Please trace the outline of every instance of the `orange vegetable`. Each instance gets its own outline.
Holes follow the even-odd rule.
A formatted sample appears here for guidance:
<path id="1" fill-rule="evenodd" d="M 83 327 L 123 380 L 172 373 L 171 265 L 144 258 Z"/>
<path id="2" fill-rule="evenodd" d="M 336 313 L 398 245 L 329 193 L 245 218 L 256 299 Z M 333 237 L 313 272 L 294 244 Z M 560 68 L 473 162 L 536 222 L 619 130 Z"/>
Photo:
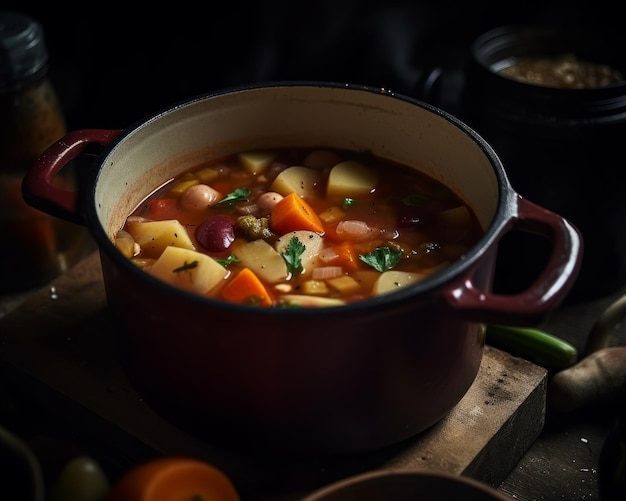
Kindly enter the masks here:
<path id="1" fill-rule="evenodd" d="M 290 193 L 277 203 L 272 209 L 270 221 L 273 230 L 280 234 L 284 234 L 291 231 L 306 230 L 321 233 L 325 230 L 318 216 L 309 204 L 296 193 Z"/>
<path id="2" fill-rule="evenodd" d="M 272 303 L 270 295 L 262 283 L 254 272 L 248 268 L 244 268 L 226 285 L 222 291 L 222 297 L 227 300 L 232 302 L 250 304 L 257 304 L 263 306 L 268 306 Z"/>
<path id="3" fill-rule="evenodd" d="M 174 219 L 178 219 L 180 216 L 180 210 L 178 206 L 178 198 L 166 198 L 164 199 L 159 199 L 148 202 L 141 214 L 142 217 L 153 220 Z"/>
<path id="4" fill-rule="evenodd" d="M 123 475 L 112 487 L 106 497 L 106 501 L 241 501 L 238 493 L 230 480 L 222 471 L 207 463 L 193 458 L 169 456 L 150 460 L 135 467 Z"/>
<path id="5" fill-rule="evenodd" d="M 332 249 L 338 256 L 328 263 L 330 264 L 350 269 L 357 269 L 359 265 L 359 261 L 358 256 L 353 244 L 350 242 L 344 242 L 336 246 L 333 246 Z"/>

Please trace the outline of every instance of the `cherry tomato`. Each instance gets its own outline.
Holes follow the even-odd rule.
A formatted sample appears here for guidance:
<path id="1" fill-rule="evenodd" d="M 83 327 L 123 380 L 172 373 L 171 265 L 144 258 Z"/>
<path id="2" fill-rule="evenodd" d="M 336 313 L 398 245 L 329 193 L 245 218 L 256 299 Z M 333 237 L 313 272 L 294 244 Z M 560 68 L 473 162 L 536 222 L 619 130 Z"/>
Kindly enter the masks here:
<path id="1" fill-rule="evenodd" d="M 123 475 L 118 481 L 114 483 L 105 501 L 219 501 L 241 501 L 238 493 L 230 480 L 222 471 L 207 463 L 193 458 L 168 456 L 150 460 L 135 467 Z"/>

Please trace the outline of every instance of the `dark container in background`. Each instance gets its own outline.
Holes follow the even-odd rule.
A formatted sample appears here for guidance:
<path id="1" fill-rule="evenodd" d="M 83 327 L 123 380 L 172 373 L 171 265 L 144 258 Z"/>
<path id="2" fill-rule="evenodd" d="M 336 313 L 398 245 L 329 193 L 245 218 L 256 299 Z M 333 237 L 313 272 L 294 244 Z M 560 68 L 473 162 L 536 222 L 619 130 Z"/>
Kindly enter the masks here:
<path id="1" fill-rule="evenodd" d="M 613 292 L 626 283 L 626 184 L 623 180 L 623 171 L 626 166 L 626 81 L 595 88 L 556 88 L 518 81 L 501 75 L 498 70 L 520 57 L 553 57 L 572 53 L 578 60 L 607 65 L 626 77 L 626 54 L 623 41 L 614 39 L 608 34 L 587 33 L 579 29 L 570 31 L 542 26 L 503 26 L 484 33 L 474 41 L 463 76 L 464 83 L 459 102 L 458 116 L 478 131 L 494 148 L 502 160 L 513 185 L 521 195 L 567 218 L 581 230 L 585 247 L 582 268 L 577 281 L 568 297 L 570 301 L 587 300 Z M 518 290 L 536 277 L 545 260 L 545 244 L 540 238 L 512 233 L 502 243 L 503 250 L 497 267 L 495 288 L 503 293 Z"/>
<path id="2" fill-rule="evenodd" d="M 64 221 L 32 208 L 23 201 L 21 186 L 24 175 L 42 152 L 66 133 L 65 117 L 48 72 L 48 51 L 42 26 L 37 20 L 20 12 L 0 11 L 0 239 L 0 294 L 20 292 L 42 286 L 65 271 L 85 256 L 89 241 L 88 234 L 83 227 Z M 70 190 L 76 189 L 71 168 L 65 174 L 55 177 L 55 183 Z"/>

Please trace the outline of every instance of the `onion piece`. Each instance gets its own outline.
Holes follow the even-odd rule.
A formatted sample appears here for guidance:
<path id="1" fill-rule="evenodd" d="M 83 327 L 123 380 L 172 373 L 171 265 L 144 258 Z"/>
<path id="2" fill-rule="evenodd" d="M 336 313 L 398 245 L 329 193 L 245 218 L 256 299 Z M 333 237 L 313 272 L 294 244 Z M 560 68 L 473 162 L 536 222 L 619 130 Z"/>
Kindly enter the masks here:
<path id="1" fill-rule="evenodd" d="M 336 230 L 338 236 L 355 240 L 365 240 L 377 235 L 377 231 L 369 226 L 365 221 L 357 220 L 346 220 L 338 223 Z"/>
<path id="2" fill-rule="evenodd" d="M 335 278 L 343 275 L 343 271 L 342 267 L 338 266 L 321 266 L 323 267 L 318 267 L 313 270 L 311 278 L 315 280 L 322 280 L 331 278 Z"/>
<path id="3" fill-rule="evenodd" d="M 332 248 L 331 247 L 327 247 L 323 249 L 319 253 L 318 257 L 321 262 L 326 263 L 338 258 L 339 256 L 337 252 Z"/>

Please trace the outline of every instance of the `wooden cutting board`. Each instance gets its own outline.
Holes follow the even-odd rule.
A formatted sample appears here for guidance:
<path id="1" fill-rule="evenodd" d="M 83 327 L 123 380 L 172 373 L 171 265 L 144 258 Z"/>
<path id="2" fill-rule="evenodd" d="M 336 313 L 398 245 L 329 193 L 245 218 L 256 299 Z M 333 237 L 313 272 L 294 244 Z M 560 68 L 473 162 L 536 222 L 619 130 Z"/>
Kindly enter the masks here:
<path id="1" fill-rule="evenodd" d="M 296 457 L 265 451 L 237 450 L 203 441 L 166 421 L 145 403 L 128 381 L 118 360 L 113 334 L 119 328 L 106 303 L 97 251 L 62 276 L 31 296 L 17 309 L 0 321 L 0 366 L 6 378 L 53 411 L 73 422 L 81 433 L 91 434 L 120 457 L 121 470 L 157 454 L 183 454 L 196 456 L 211 462 L 229 474 L 245 499 L 296 500 L 312 490 L 341 478 L 373 469 L 433 469 L 466 475 L 496 486 L 502 482 L 543 429 L 545 415 L 547 370 L 488 346 L 476 380 L 461 402 L 440 422 L 418 436 L 395 446 L 368 453 L 327 457 Z"/>

